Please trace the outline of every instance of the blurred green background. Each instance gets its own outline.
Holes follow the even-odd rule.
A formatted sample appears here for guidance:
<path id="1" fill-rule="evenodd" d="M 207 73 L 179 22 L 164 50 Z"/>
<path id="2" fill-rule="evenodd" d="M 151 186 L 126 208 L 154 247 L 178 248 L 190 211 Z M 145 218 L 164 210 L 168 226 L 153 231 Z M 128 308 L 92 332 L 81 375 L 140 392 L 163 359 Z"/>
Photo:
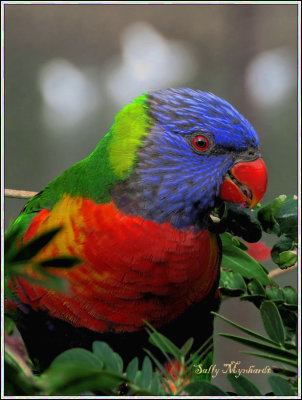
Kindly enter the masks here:
<path id="1" fill-rule="evenodd" d="M 212 92 L 228 100 L 253 124 L 260 138 L 262 154 L 268 168 L 269 184 L 263 203 L 281 194 L 297 194 L 297 4 L 255 4 L 215 5 L 198 4 L 190 5 L 171 4 L 161 5 L 131 4 L 123 5 L 29 5 L 5 4 L 5 188 L 38 191 L 73 163 L 87 156 L 110 127 L 115 113 L 137 95 L 145 91 L 169 87 L 188 87 Z M 215 363 L 219 369 L 230 360 L 241 361 L 241 367 L 255 366 L 262 369 L 268 362 L 239 354 L 239 350 L 249 350 L 216 335 Z M 219 313 L 250 328 L 263 332 L 257 309 L 252 304 L 235 300 L 225 300 Z M 5 199 L 5 226 L 19 214 L 25 201 L 14 199 Z M 296 285 L 296 272 L 290 272 L 277 279 L 278 283 Z M 263 391 L 268 390 L 267 376 L 254 375 L 249 377 L 260 386 Z M 221 321 L 217 321 L 215 331 L 239 333 Z M 231 389 L 222 373 L 213 382 L 227 389 Z M 275 267 L 268 261 L 267 268 Z M 273 243 L 268 237 L 269 246 Z"/>

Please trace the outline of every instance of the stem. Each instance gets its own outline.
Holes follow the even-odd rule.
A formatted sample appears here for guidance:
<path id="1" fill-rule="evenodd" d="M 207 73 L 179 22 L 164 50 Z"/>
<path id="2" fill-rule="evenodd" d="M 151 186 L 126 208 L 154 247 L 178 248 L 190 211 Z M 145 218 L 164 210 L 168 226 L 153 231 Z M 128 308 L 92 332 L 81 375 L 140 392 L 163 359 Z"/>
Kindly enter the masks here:
<path id="1" fill-rule="evenodd" d="M 278 276 L 293 270 L 296 269 L 297 269 L 297 263 L 291 267 L 284 269 L 277 268 L 269 272 L 268 277 L 270 278 L 274 278 Z"/>
<path id="2" fill-rule="evenodd" d="M 39 192 L 27 191 L 23 190 L 5 189 L 5 197 L 13 198 L 28 199 L 29 199 L 36 195 Z"/>

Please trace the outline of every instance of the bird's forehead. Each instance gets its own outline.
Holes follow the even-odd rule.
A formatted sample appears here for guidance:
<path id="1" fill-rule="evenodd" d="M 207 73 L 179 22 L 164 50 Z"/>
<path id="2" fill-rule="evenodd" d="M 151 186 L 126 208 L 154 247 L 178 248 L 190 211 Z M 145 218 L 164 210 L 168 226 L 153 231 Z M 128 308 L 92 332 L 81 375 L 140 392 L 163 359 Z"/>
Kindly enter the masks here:
<path id="1" fill-rule="evenodd" d="M 148 102 L 152 116 L 156 123 L 162 126 L 165 131 L 183 135 L 190 134 L 197 132 L 202 132 L 210 134 L 218 145 L 229 147 L 230 146 L 240 149 L 251 146 L 258 147 L 259 141 L 256 132 L 250 123 L 228 102 L 210 93 L 188 89 L 169 89 L 165 90 L 152 92 L 148 95 Z"/>

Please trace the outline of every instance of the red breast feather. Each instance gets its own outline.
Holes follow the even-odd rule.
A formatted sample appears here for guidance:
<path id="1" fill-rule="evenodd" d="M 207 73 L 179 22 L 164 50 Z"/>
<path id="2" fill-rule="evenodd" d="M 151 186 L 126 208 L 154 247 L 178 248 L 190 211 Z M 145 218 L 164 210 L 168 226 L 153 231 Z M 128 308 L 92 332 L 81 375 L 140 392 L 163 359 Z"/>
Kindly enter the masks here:
<path id="1" fill-rule="evenodd" d="M 133 331 L 143 328 L 145 319 L 158 328 L 172 320 L 185 311 L 192 303 L 201 301 L 208 294 L 218 275 L 219 252 L 215 235 L 207 231 L 177 230 L 167 223 L 159 224 L 138 217 L 126 216 L 116 209 L 113 203 L 98 205 L 89 199 L 73 198 L 65 195 L 52 211 L 42 210 L 34 219 L 24 237 L 25 243 L 37 235 L 53 227 L 63 225 L 63 229 L 38 256 L 36 260 L 65 255 L 72 255 L 80 258 L 83 262 L 79 265 L 70 269 L 50 269 L 52 273 L 65 278 L 69 285 L 68 293 L 61 293 L 28 283 L 24 279 L 15 280 L 15 289 L 21 301 L 36 310 L 47 310 L 53 316 L 68 321 L 74 326 L 80 326 L 101 332 L 112 331 Z"/>

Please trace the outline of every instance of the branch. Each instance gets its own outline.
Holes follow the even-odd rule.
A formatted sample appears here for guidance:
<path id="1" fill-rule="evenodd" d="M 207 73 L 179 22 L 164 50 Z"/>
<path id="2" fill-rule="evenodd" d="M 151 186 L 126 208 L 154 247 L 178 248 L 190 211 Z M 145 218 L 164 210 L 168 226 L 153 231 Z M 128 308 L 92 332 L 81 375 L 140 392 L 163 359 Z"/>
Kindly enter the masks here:
<path id="1" fill-rule="evenodd" d="M 29 191 L 19 190 L 9 189 L 5 189 L 5 197 L 13 198 L 28 199 L 32 198 L 32 197 L 38 193 L 38 192 Z"/>
<path id="2" fill-rule="evenodd" d="M 297 269 L 297 261 L 293 266 L 288 268 L 284 269 L 277 268 L 269 272 L 268 277 L 271 278 L 271 279 L 283 274 L 291 271 L 295 269 Z"/>

